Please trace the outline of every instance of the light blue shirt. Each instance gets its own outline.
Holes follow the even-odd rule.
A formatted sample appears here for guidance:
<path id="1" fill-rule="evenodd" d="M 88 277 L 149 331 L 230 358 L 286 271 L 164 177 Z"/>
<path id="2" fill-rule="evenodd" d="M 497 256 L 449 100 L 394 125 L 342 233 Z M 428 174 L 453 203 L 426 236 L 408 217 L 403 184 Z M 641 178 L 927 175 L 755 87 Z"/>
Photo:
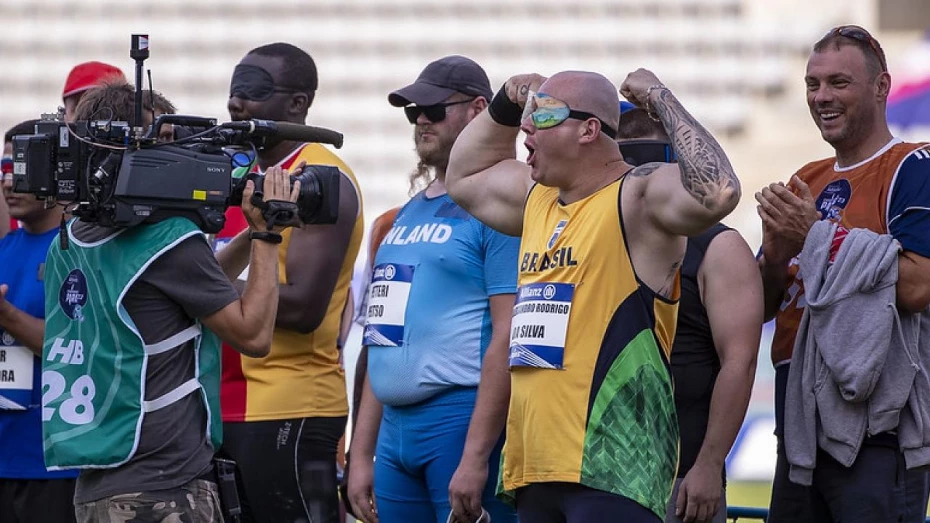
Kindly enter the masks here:
<path id="1" fill-rule="evenodd" d="M 422 191 L 403 207 L 376 253 L 374 280 L 369 290 L 369 324 L 366 328 L 366 342 L 369 346 L 369 379 L 375 395 L 383 404 L 397 406 L 420 402 L 452 387 L 477 387 L 480 377 L 482 359 L 490 341 L 492 329 L 489 296 L 516 293 L 519 238 L 504 235 L 489 228 L 463 210 L 447 195 L 428 199 Z M 392 315 L 400 325 L 376 325 Z M 377 309 L 383 304 L 392 311 Z"/>

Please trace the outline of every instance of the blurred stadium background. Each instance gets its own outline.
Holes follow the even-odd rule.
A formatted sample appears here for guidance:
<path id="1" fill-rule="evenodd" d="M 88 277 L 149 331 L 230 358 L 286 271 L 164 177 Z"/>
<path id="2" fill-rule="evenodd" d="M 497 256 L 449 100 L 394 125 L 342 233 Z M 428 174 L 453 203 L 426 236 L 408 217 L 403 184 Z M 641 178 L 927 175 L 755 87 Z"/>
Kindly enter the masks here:
<path id="1" fill-rule="evenodd" d="M 464 54 L 483 64 L 495 88 L 512 74 L 535 71 L 547 75 L 565 69 L 595 70 L 619 83 L 636 67 L 651 68 L 722 142 L 743 182 L 743 201 L 727 222 L 741 231 L 754 250 L 762 240 L 753 194 L 765 184 L 786 179 L 805 162 L 832 154 L 808 116 L 802 79 L 809 47 L 833 25 L 856 23 L 870 29 L 884 46 L 895 87 L 911 84 L 929 86 L 930 50 L 930 3 L 925 0 L 601 0 L 468 0 L 443 2 L 430 0 L 162 0 L 155 2 L 104 0 L 0 0 L 0 19 L 5 20 L 0 51 L 0 128 L 5 130 L 17 122 L 56 110 L 67 71 L 78 62 L 97 59 L 120 66 L 130 79 L 135 73 L 128 54 L 131 32 L 150 35 L 151 57 L 146 63 L 155 84 L 183 113 L 229 119 L 225 106 L 231 69 L 250 48 L 274 41 L 289 41 L 308 51 L 317 62 L 321 84 L 307 123 L 337 129 L 345 134 L 345 146 L 339 153 L 355 171 L 362 186 L 367 221 L 407 199 L 407 175 L 415 163 L 410 128 L 401 111 L 387 105 L 387 93 L 412 81 L 426 63 L 446 54 Z M 774 461 L 772 402 L 774 374 L 767 354 L 772 331 L 768 325 L 760 348 L 759 367 L 748 419 L 728 463 L 731 505 L 766 505 Z M 925 101 L 926 120 L 896 133 L 910 139 L 930 139 L 930 108 Z M 356 327 L 346 349 L 349 386 L 360 337 Z"/>

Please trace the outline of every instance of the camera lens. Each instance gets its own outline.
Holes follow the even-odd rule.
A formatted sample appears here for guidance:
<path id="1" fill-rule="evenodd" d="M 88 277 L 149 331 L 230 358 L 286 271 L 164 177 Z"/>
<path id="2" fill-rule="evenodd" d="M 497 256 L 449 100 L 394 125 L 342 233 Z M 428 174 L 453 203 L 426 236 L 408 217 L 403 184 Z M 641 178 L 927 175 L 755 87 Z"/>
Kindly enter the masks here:
<path id="1" fill-rule="evenodd" d="M 318 177 L 314 171 L 305 167 L 301 173 L 290 177 L 292 189 L 295 181 L 300 181 L 300 188 L 297 201 L 299 211 L 299 215 L 303 223 L 312 223 L 313 219 L 319 209 L 322 202 L 322 188 Z"/>
<path id="2" fill-rule="evenodd" d="M 339 188 L 341 174 L 337 167 L 316 165 L 310 165 L 304 167 L 301 173 L 290 176 L 291 188 L 297 179 L 301 183 L 297 201 L 298 215 L 303 224 L 330 224 L 335 223 L 338 216 Z M 230 195 L 230 205 L 241 205 L 242 196 L 247 180 L 254 180 L 256 193 L 262 193 L 265 175 L 253 172 L 233 181 L 233 185 Z"/>

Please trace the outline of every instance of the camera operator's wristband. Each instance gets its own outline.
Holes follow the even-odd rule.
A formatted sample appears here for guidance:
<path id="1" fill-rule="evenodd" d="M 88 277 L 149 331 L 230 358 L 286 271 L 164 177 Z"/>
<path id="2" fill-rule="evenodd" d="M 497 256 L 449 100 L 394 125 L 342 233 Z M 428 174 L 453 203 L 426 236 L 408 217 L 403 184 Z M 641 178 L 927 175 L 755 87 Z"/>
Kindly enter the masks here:
<path id="1" fill-rule="evenodd" d="M 508 97 L 505 86 L 502 86 L 492 100 L 488 107 L 488 113 L 495 122 L 501 125 L 512 127 L 520 127 L 522 116 L 522 108 Z"/>
<path id="2" fill-rule="evenodd" d="M 282 235 L 278 233 L 274 232 L 254 231 L 249 232 L 249 240 L 259 240 L 274 244 L 278 244 L 282 243 L 283 239 Z"/>

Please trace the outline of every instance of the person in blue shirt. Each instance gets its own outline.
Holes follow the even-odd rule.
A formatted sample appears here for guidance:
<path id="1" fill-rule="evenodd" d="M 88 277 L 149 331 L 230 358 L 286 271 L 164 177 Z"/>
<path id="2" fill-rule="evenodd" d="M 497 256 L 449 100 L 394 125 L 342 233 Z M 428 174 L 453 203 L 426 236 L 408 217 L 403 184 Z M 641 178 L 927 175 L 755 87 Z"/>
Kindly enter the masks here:
<path id="1" fill-rule="evenodd" d="M 411 181 L 429 182 L 398 213 L 376 254 L 368 297 L 364 344 L 368 346 L 368 369 L 352 443 L 348 495 L 355 516 L 367 523 L 444 523 L 448 521 L 487 521 L 487 512 L 495 523 L 517 522 L 514 510 L 494 498 L 504 424 L 508 409 L 510 380 L 507 366 L 510 322 L 514 301 L 519 240 L 491 230 L 454 203 L 446 193 L 444 179 L 452 144 L 467 123 L 485 108 L 492 95 L 488 77 L 479 65 L 463 56 L 449 56 L 430 63 L 414 83 L 389 95 L 390 104 L 403 108 L 413 129 L 419 163 Z"/>
<path id="2" fill-rule="evenodd" d="M 55 205 L 46 209 L 46 202 L 37 200 L 33 195 L 12 192 L 12 175 L 6 175 L 2 182 L 3 196 L 11 217 L 20 221 L 23 226 L 0 238 L 0 450 L 0 519 L 5 523 L 28 523 L 38 521 L 75 522 L 73 499 L 77 471 L 48 471 L 44 464 L 42 439 L 41 378 L 40 373 L 44 326 L 44 265 L 49 246 L 57 235 L 62 218 L 62 206 Z M 5 136 L 4 157 L 11 155 L 13 135 L 34 134 L 35 121 L 26 121 L 12 128 Z"/>

